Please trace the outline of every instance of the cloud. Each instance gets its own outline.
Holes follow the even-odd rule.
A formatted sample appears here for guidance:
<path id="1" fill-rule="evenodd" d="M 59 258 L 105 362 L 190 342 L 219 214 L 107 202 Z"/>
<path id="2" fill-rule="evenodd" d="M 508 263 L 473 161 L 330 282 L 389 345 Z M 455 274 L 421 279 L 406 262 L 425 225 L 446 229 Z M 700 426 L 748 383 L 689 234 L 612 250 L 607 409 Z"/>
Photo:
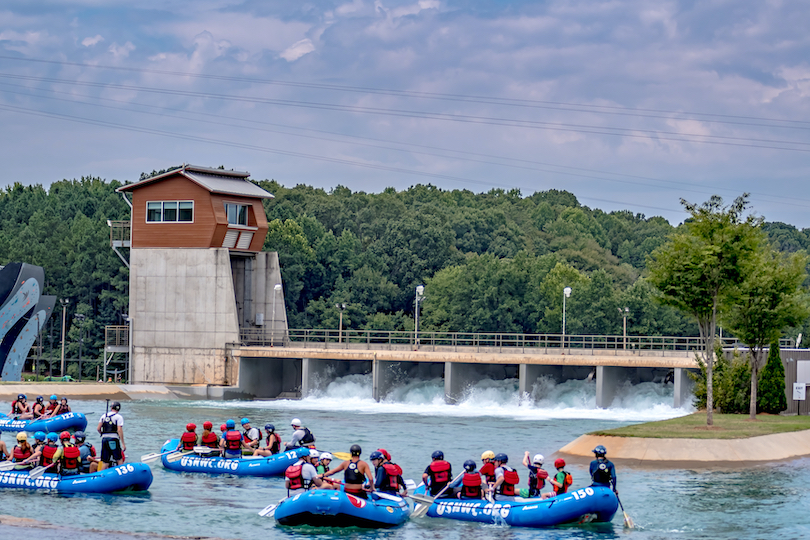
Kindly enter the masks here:
<path id="1" fill-rule="evenodd" d="M 292 62 L 315 50 L 315 46 L 309 38 L 307 38 L 293 44 L 278 55 L 289 62 Z"/>
<path id="2" fill-rule="evenodd" d="M 131 42 L 127 41 L 124 45 L 119 45 L 116 43 L 111 44 L 108 50 L 117 59 L 127 58 L 131 52 L 135 50 L 136 48 Z"/>
<path id="3" fill-rule="evenodd" d="M 97 34 L 95 37 L 88 37 L 82 40 L 81 44 L 86 47 L 92 47 L 105 40 L 102 36 Z"/>

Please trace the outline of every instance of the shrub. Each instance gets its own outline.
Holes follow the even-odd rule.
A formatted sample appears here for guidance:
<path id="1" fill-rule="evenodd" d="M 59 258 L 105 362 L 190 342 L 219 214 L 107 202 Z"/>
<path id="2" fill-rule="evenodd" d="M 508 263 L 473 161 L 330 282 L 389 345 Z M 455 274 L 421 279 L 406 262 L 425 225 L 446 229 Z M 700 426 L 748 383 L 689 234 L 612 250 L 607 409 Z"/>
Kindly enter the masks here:
<path id="1" fill-rule="evenodd" d="M 783 411 L 787 408 L 787 403 L 785 391 L 785 376 L 784 367 L 780 355 L 778 341 L 770 345 L 767 362 L 760 375 L 757 399 L 757 411 L 773 414 L 777 414 Z"/>

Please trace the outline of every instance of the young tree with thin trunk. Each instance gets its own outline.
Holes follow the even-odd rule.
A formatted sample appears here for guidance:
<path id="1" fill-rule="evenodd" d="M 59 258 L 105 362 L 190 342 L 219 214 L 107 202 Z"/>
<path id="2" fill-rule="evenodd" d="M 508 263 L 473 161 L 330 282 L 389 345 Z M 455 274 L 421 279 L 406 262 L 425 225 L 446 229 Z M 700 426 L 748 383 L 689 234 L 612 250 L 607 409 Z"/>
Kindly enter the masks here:
<path id="1" fill-rule="evenodd" d="M 764 351 L 769 344 L 777 342 L 784 328 L 800 324 L 809 315 L 807 293 L 800 287 L 806 276 L 807 257 L 799 254 L 784 255 L 767 246 L 757 254 L 753 270 L 739 287 L 731 290 L 725 301 L 721 316 L 724 326 L 748 346 L 751 375 L 750 419 L 756 420 L 758 379 L 765 360 Z"/>
<path id="2" fill-rule="evenodd" d="M 700 206 L 681 199 L 681 203 L 691 216 L 670 238 L 668 242 L 654 251 L 649 258 L 650 282 L 662 293 L 661 302 L 673 306 L 694 317 L 697 321 L 703 348 L 702 353 L 707 375 L 707 425 L 713 425 L 713 374 L 715 339 L 717 320 L 723 296 L 744 281 L 751 269 L 751 262 L 760 247 L 761 237 L 757 229 L 762 219 L 744 215 L 748 202 L 748 194 L 744 193 L 730 205 L 724 206 L 721 197 L 714 196 Z"/>

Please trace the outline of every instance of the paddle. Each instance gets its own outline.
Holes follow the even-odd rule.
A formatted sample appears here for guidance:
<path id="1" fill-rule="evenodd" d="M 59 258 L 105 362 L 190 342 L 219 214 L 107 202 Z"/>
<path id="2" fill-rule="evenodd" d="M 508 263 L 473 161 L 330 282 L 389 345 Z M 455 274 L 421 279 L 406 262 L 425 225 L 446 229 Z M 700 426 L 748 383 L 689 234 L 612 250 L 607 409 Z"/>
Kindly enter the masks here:
<path id="1" fill-rule="evenodd" d="M 15 462 L 7 461 L 3 461 L 0 465 L 0 471 L 8 471 L 12 469 L 13 469 L 16 464 Z"/>
<path id="2" fill-rule="evenodd" d="M 29 478 L 33 480 L 43 475 L 46 470 L 54 466 L 58 462 L 54 462 L 46 466 L 40 466 L 35 468 L 29 472 Z"/>
<path id="3" fill-rule="evenodd" d="M 384 492 L 378 491 L 376 491 L 371 494 L 375 495 L 380 498 L 385 499 L 396 502 L 398 502 L 402 500 L 402 498 L 398 496 Z"/>
<path id="4" fill-rule="evenodd" d="M 350 453 L 342 452 L 330 452 L 333 456 L 333 457 L 342 461 L 348 461 L 352 458 Z"/>
<path id="5" fill-rule="evenodd" d="M 632 529 L 634 528 L 634 524 L 632 519 L 625 511 L 617 493 L 616 492 L 616 496 L 623 513 L 624 520 L 624 524 L 625 528 Z"/>
<path id="6" fill-rule="evenodd" d="M 174 450 L 170 452 L 166 459 L 167 462 L 172 463 L 176 462 L 189 455 L 194 452 L 182 452 L 178 450 Z"/>
<path id="7" fill-rule="evenodd" d="M 141 463 L 149 463 L 155 461 L 159 458 L 167 454 L 173 453 L 177 451 L 175 450 L 171 450 L 161 453 L 152 453 L 141 456 Z"/>
<path id="8" fill-rule="evenodd" d="M 204 446 L 196 446 L 193 448 L 193 452 L 197 454 L 209 454 L 215 452 L 220 452 L 219 448 L 215 448 Z"/>
<path id="9" fill-rule="evenodd" d="M 273 517 L 276 510 L 279 504 L 286 499 L 281 499 L 278 503 L 269 505 L 260 511 L 258 515 L 262 517 Z"/>
<path id="10" fill-rule="evenodd" d="M 463 470 L 453 481 L 446 484 L 442 490 L 433 497 L 426 496 L 420 496 L 417 498 L 412 496 L 419 504 L 412 514 L 412 517 L 421 517 L 426 514 L 433 503 L 438 498 L 454 483 L 464 474 Z"/>

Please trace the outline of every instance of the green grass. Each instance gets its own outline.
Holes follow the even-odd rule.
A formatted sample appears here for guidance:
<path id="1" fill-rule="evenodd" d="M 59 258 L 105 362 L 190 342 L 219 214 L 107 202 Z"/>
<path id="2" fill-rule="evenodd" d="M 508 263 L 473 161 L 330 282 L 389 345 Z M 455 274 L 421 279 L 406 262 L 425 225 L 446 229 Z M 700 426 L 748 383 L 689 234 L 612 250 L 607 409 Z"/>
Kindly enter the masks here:
<path id="1" fill-rule="evenodd" d="M 759 415 L 756 421 L 751 421 L 748 415 L 724 414 L 714 414 L 714 424 L 711 428 L 706 425 L 706 412 L 699 412 L 687 416 L 661 421 L 645 423 L 608 430 L 594 431 L 591 435 L 650 438 L 730 439 L 750 437 L 810 429 L 810 416 L 793 416 Z"/>

